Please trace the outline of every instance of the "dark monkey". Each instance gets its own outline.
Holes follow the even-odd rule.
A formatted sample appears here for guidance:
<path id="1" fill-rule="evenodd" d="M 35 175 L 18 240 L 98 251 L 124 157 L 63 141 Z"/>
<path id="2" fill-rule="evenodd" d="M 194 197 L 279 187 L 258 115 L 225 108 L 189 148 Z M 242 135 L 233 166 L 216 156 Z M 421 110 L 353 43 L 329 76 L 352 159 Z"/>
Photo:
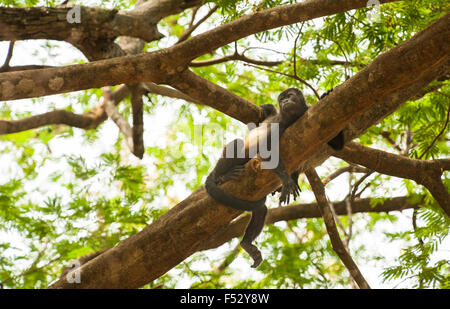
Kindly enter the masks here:
<path id="1" fill-rule="evenodd" d="M 300 189 L 298 185 L 299 171 L 289 174 L 279 153 L 279 138 L 287 128 L 307 111 L 308 107 L 301 91 L 295 88 L 289 88 L 281 93 L 278 98 L 279 114 L 272 104 L 263 104 L 264 118 L 261 125 L 251 130 L 244 140 L 240 139 L 235 140 L 225 146 L 222 156 L 211 173 L 207 178 L 205 184 L 206 191 L 213 199 L 222 204 L 239 210 L 252 212 L 252 218 L 246 229 L 245 233 L 240 245 L 254 260 L 252 267 L 257 267 L 262 261 L 262 255 L 256 246 L 251 243 L 259 235 L 262 230 L 267 212 L 265 204 L 266 197 L 258 201 L 249 201 L 237 198 L 227 193 L 217 186 L 229 180 L 237 180 L 244 170 L 244 165 L 257 154 L 251 153 L 251 149 L 257 149 L 262 162 L 270 161 L 271 157 L 263 157 L 260 150 L 261 143 L 265 143 L 266 149 L 270 150 L 270 154 L 277 154 L 278 161 L 272 170 L 280 179 L 282 183 L 281 190 L 280 203 L 289 203 L 291 194 L 294 199 L 299 196 Z M 328 143 L 333 149 L 338 150 L 343 149 L 344 143 L 342 131 Z M 277 140 L 273 144 L 271 134 L 278 133 Z M 270 124 L 278 124 L 278 132 L 276 132 Z M 321 98 L 331 92 L 327 91 Z"/>

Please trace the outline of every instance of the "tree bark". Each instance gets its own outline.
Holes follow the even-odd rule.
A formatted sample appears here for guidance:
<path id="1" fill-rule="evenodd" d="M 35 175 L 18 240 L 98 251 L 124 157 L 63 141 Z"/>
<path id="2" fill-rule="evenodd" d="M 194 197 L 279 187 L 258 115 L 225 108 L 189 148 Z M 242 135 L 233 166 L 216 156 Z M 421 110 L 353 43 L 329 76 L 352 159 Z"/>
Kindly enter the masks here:
<path id="1" fill-rule="evenodd" d="M 281 141 L 281 155 L 285 161 L 289 171 L 299 168 L 325 144 L 349 123 L 351 128 L 346 131 L 346 140 L 356 137 L 355 132 L 362 132 L 393 111 L 408 98 L 417 93 L 430 82 L 442 74 L 442 70 L 448 70 L 449 54 L 449 15 L 446 15 L 416 35 L 412 39 L 381 55 L 371 64 L 352 78 L 348 80 L 315 106 L 309 109 L 307 113 L 286 130 Z M 199 189 L 186 199 L 174 207 L 149 226 L 137 234 L 121 242 L 115 247 L 85 264 L 79 270 L 81 274 L 81 284 L 70 284 L 64 280 L 57 281 L 50 287 L 55 288 L 137 288 L 157 278 L 198 250 L 207 238 L 226 226 L 240 212 L 221 205 L 210 198 L 203 189 Z M 278 187 L 280 183 L 276 176 L 270 171 L 253 172 L 247 165 L 243 179 L 239 181 L 231 181 L 222 185 L 223 189 L 238 197 L 253 200 L 257 200 L 268 194 Z"/>

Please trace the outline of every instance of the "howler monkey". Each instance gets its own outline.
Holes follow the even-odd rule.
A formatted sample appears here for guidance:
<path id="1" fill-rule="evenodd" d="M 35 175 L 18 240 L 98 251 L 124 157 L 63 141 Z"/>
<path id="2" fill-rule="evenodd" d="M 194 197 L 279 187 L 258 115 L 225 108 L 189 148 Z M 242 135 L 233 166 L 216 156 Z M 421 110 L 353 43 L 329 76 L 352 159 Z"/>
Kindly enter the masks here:
<path id="1" fill-rule="evenodd" d="M 245 163 L 257 155 L 261 158 L 261 166 L 266 163 L 266 168 L 271 169 L 280 179 L 282 183 L 280 198 L 280 203 L 289 203 L 291 194 L 294 199 L 299 196 L 300 189 L 298 185 L 299 172 L 289 174 L 279 153 L 279 139 L 286 129 L 306 112 L 308 107 L 302 92 L 295 88 L 289 88 L 281 93 L 278 97 L 279 113 L 272 104 L 263 104 L 264 119 L 259 126 L 251 130 L 244 140 L 237 139 L 226 145 L 220 158 L 215 167 L 206 180 L 205 185 L 206 190 L 213 199 L 222 204 L 239 210 L 252 212 L 251 220 L 247 227 L 243 238 L 240 244 L 243 249 L 250 255 L 254 262 L 252 267 L 256 268 L 262 261 L 262 255 L 256 246 L 251 243 L 259 235 L 262 230 L 267 212 L 265 204 L 266 197 L 258 201 L 248 201 L 233 196 L 220 189 L 219 185 L 229 180 L 236 180 L 243 173 Z M 338 150 L 342 149 L 344 144 L 342 131 L 328 143 L 333 149 Z M 327 91 L 321 98 L 331 92 Z"/>

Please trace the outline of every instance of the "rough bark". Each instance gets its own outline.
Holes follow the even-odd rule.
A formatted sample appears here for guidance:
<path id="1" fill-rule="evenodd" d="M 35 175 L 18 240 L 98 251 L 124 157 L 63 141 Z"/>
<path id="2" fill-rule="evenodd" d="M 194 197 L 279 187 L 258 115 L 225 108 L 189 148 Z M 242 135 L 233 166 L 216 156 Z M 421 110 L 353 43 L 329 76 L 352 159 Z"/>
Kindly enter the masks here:
<path id="1" fill-rule="evenodd" d="M 79 12 L 80 22 L 68 23 L 67 16 L 74 7 L 42 7 L 14 8 L 0 7 L 0 40 L 50 39 L 64 41 L 72 44 L 83 52 L 89 60 L 96 60 L 124 55 L 125 54 L 118 45 L 114 44 L 114 40 L 120 36 L 126 36 L 138 38 L 148 42 L 164 37 L 157 29 L 157 23 L 164 17 L 181 12 L 186 9 L 200 4 L 201 0 L 188 0 L 184 1 L 172 0 L 160 0 L 156 1 L 148 1 L 138 4 L 132 11 L 119 11 L 115 9 L 108 9 L 79 6 Z"/>
<path id="2" fill-rule="evenodd" d="M 380 56 L 370 65 L 336 89 L 330 95 L 308 110 L 305 115 L 286 130 L 281 141 L 281 155 L 285 160 L 288 170 L 292 171 L 300 166 L 350 122 L 355 121 L 352 132 L 363 131 L 390 113 L 409 97 L 417 93 L 430 82 L 442 74 L 442 68 L 448 69 L 449 51 L 448 37 L 450 30 L 448 26 L 450 16 L 446 15 L 416 35 L 409 41 L 402 44 Z M 197 250 L 209 237 L 227 225 L 239 212 L 218 204 L 207 195 L 204 190 L 199 189 L 139 233 L 121 242 L 116 246 L 81 267 L 81 284 L 75 285 L 60 280 L 53 284 L 52 288 L 133 288 L 141 286 L 160 276 Z M 239 181 L 230 181 L 221 186 L 227 191 L 238 197 L 257 200 L 273 191 L 279 185 L 279 181 L 274 174 L 269 171 L 252 172 L 247 165 L 244 177 Z M 347 139 L 352 137 L 346 133 Z"/>
<path id="3" fill-rule="evenodd" d="M 155 52 L 100 61 L 57 69 L 32 70 L 25 72 L 13 72 L 0 74 L 0 100 L 10 100 L 34 97 L 121 84 L 126 83 L 135 83 L 145 81 L 152 81 L 158 83 L 167 83 L 186 68 L 193 59 L 226 44 L 255 33 L 294 23 L 308 20 L 366 6 L 368 1 L 362 0 L 349 0 L 337 2 L 328 0 L 318 0 L 277 7 L 240 18 L 234 21 L 201 34 L 165 50 Z M 239 115 L 229 115 L 235 118 L 239 120 Z M 394 1 L 388 0 L 381 3 Z"/>

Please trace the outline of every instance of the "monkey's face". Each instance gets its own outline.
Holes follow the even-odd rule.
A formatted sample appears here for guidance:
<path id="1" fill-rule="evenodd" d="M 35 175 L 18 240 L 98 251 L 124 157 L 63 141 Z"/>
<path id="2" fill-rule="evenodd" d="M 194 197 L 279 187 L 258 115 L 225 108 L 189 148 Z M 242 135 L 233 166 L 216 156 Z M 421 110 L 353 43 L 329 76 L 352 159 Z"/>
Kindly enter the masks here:
<path id="1" fill-rule="evenodd" d="M 289 115 L 295 115 L 299 117 L 305 112 L 307 108 L 304 96 L 300 90 L 295 88 L 289 88 L 281 93 L 278 98 L 279 107 L 282 114 Z"/>

